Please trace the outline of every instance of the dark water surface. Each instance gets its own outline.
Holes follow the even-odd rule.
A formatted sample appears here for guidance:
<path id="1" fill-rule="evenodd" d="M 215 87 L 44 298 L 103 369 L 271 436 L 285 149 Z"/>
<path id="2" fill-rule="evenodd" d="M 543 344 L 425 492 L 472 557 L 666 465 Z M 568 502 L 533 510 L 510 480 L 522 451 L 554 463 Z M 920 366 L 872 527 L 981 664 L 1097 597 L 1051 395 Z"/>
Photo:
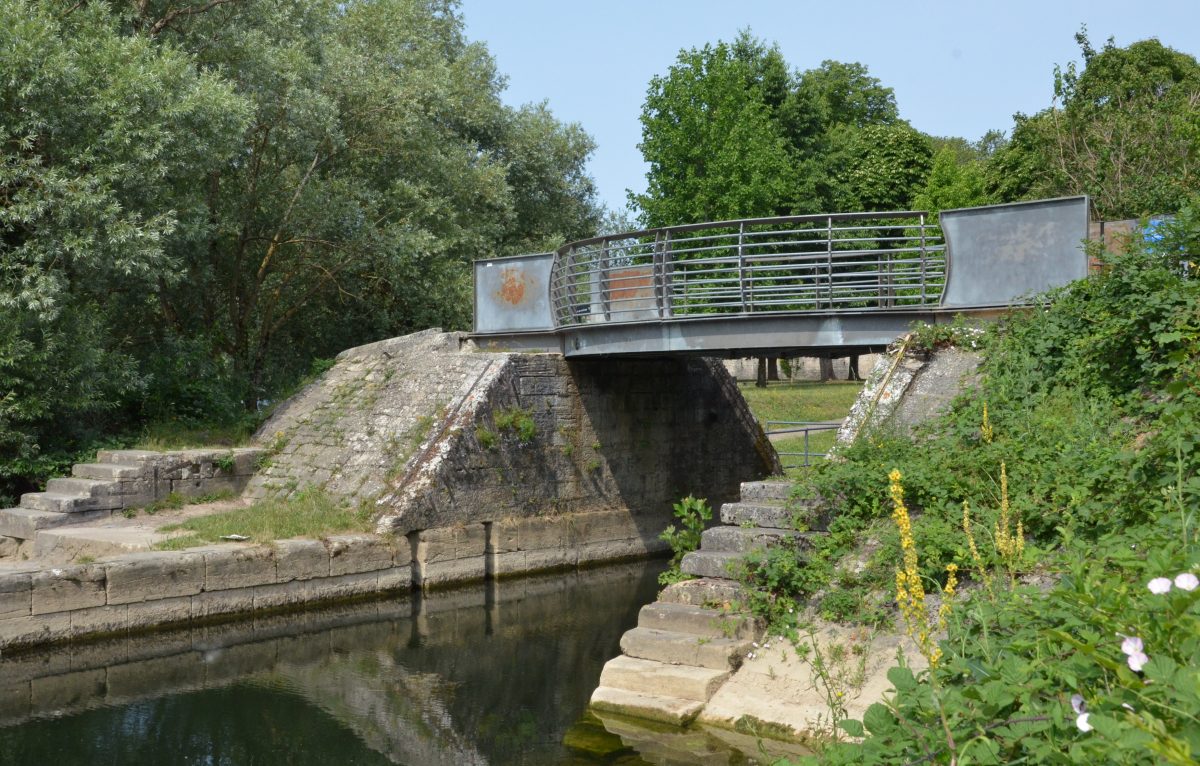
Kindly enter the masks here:
<path id="1" fill-rule="evenodd" d="M 747 764 L 755 761 L 703 731 L 645 730 L 628 722 L 602 722 L 585 712 L 605 661 L 618 654 L 620 634 L 635 624 L 639 607 L 655 598 L 660 561 L 497 583 L 425 596 L 359 604 L 66 648 L 0 660 L 0 763 L 36 766 L 178 764 L 404 764 L 408 766 L 542 764 Z"/>

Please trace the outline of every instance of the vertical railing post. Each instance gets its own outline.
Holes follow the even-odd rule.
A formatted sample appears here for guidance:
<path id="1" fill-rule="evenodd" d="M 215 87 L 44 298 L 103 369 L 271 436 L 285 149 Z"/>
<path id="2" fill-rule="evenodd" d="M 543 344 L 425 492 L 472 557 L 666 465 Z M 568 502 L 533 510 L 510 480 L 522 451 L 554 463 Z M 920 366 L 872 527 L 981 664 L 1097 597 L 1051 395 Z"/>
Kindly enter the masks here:
<path id="1" fill-rule="evenodd" d="M 926 301 L 927 266 L 926 257 L 925 214 L 922 212 L 919 217 L 920 229 L 920 301 L 923 306 Z"/>
<path id="2" fill-rule="evenodd" d="M 829 307 L 831 310 L 834 306 L 833 293 L 833 269 L 832 246 L 832 217 L 827 217 L 827 288 Z"/>
<path id="3" fill-rule="evenodd" d="M 603 317 L 606 322 L 610 321 L 611 317 L 611 311 L 609 295 L 608 274 L 608 239 L 602 240 L 602 247 L 599 259 L 598 281 Z"/>
<path id="4" fill-rule="evenodd" d="M 745 224 L 743 221 L 739 226 L 737 245 L 738 271 L 739 288 L 741 303 L 741 309 L 743 313 L 747 313 L 752 309 L 747 301 L 745 263 L 743 246 L 744 242 Z"/>
<path id="5" fill-rule="evenodd" d="M 664 318 L 669 318 L 673 316 L 673 260 L 671 256 L 671 231 L 665 229 L 663 243 L 663 306 Z"/>
<path id="6" fill-rule="evenodd" d="M 810 455 L 809 436 L 810 432 L 808 428 L 804 428 L 804 466 L 807 467 L 810 465 Z"/>
<path id="7" fill-rule="evenodd" d="M 656 312 L 659 319 L 664 318 L 664 290 L 662 241 L 662 231 L 656 231 L 652 255 L 652 284 L 654 293 Z"/>

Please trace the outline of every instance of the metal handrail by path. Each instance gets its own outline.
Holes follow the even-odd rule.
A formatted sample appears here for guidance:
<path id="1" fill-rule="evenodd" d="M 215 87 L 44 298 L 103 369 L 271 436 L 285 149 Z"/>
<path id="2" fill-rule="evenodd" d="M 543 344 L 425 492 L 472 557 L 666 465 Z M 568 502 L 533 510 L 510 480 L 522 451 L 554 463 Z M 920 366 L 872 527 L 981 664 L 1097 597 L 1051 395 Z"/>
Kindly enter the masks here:
<path id="1" fill-rule="evenodd" d="M 787 421 L 764 421 L 764 429 L 769 439 L 774 436 L 802 433 L 804 440 L 804 448 L 802 452 L 786 451 L 777 451 L 784 469 L 810 466 L 813 458 L 828 458 L 829 452 L 813 452 L 810 448 L 810 433 L 834 430 L 841 428 L 842 421 L 809 422 Z M 790 457 L 802 457 L 804 462 L 797 464 L 786 461 Z"/>
<path id="2" fill-rule="evenodd" d="M 556 327 L 682 318 L 709 315 L 749 315 L 846 310 L 866 311 L 939 306 L 946 281 L 946 258 L 941 229 L 922 211 L 830 214 L 748 219 L 658 228 L 592 238 L 565 245 L 555 253 L 550 276 L 551 309 Z"/>

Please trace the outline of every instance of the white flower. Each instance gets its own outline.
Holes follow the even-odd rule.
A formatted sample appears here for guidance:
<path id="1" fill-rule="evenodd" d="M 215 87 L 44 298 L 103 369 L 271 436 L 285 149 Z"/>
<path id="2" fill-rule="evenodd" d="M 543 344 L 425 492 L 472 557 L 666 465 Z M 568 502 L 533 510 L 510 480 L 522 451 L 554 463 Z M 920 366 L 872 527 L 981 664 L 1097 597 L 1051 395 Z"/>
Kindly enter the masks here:
<path id="1" fill-rule="evenodd" d="M 1077 714 L 1083 714 L 1086 710 L 1086 704 L 1081 694 L 1073 694 L 1070 701 L 1072 708 Z"/>
<path id="2" fill-rule="evenodd" d="M 1159 577 L 1151 580 L 1148 584 L 1148 589 L 1153 593 L 1157 595 L 1163 594 L 1169 591 L 1171 587 L 1171 581 L 1167 578 L 1163 577 Z"/>
<path id="3" fill-rule="evenodd" d="M 1174 583 L 1177 588 L 1187 591 L 1191 591 L 1200 586 L 1200 581 L 1195 574 L 1187 571 L 1176 576 Z"/>
<path id="4" fill-rule="evenodd" d="M 1130 668 L 1136 672 L 1140 672 L 1149 659 L 1147 655 L 1140 651 L 1129 654 L 1127 662 Z"/>
<path id="5" fill-rule="evenodd" d="M 1079 714 L 1076 720 L 1076 725 L 1081 732 L 1089 732 L 1094 728 L 1088 723 L 1089 713 L 1084 712 L 1084 713 Z"/>
<path id="6" fill-rule="evenodd" d="M 1127 655 L 1133 655 L 1137 653 L 1141 653 L 1144 647 L 1142 639 L 1137 637 L 1125 636 L 1121 646 L 1122 652 Z"/>
<path id="7" fill-rule="evenodd" d="M 1122 703 L 1121 707 L 1125 708 L 1126 709 L 1131 712 L 1135 712 L 1134 708 L 1129 704 L 1127 703 Z"/>

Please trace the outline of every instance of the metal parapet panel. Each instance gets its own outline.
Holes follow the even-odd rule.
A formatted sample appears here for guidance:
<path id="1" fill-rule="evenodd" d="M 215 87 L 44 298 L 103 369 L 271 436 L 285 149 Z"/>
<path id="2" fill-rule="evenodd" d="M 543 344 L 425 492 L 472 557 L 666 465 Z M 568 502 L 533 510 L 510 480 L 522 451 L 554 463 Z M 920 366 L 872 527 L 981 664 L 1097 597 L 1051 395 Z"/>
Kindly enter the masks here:
<path id="1" fill-rule="evenodd" d="M 1082 245 L 1088 236 L 1089 202 L 1086 196 L 943 211 L 940 218 L 948 250 L 948 281 L 941 306 L 949 308 L 1004 305 L 1023 302 L 1022 297 L 1059 287 L 1087 275 L 1089 265 Z"/>

